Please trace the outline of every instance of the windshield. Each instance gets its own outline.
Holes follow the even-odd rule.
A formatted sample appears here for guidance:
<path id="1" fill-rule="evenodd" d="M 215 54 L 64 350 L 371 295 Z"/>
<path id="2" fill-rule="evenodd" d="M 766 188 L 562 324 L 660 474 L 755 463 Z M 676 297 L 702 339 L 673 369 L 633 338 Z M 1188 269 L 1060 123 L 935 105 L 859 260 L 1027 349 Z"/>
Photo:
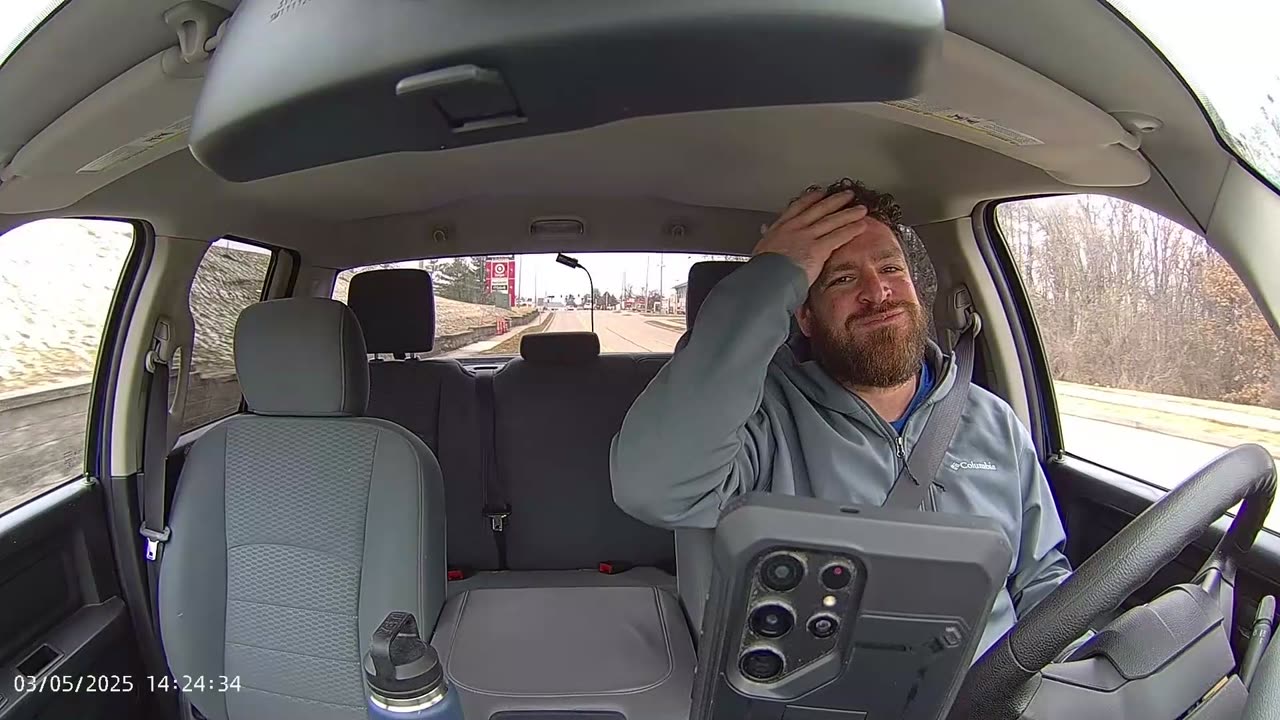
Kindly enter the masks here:
<path id="1" fill-rule="evenodd" d="M 436 299 L 436 338 L 433 356 L 458 357 L 519 354 L 520 337 L 528 333 L 596 330 L 604 353 L 672 352 L 685 327 L 689 267 L 704 260 L 746 260 L 738 256 L 651 252 L 647 253 L 574 253 L 580 269 L 558 263 L 555 254 L 526 254 L 417 260 L 355 268 L 339 273 L 332 297 L 346 303 L 350 278 L 359 273 L 386 268 L 417 268 L 431 271 Z M 413 322 L 414 308 L 403 308 L 404 322 Z"/>
<path id="2" fill-rule="evenodd" d="M 0 64 L 4 63 L 34 29 L 67 0 L 0 0 Z"/>
<path id="3" fill-rule="evenodd" d="M 1280 26 L 1280 3 L 1275 0 L 1224 0 L 1210 4 L 1189 0 L 1107 0 L 1111 5 L 1130 20 L 1167 58 L 1195 92 L 1226 143 L 1243 160 L 1276 187 L 1280 188 L 1280 58 L 1275 49 L 1275 29 Z"/>

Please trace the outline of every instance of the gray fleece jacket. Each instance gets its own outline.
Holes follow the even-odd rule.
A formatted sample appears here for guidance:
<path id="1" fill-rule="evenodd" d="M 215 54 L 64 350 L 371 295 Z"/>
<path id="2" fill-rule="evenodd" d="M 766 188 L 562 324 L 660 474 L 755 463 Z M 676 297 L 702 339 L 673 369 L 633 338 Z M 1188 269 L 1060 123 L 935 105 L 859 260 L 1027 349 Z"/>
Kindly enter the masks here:
<path id="1" fill-rule="evenodd" d="M 792 314 L 804 301 L 808 290 L 805 272 L 785 256 L 764 253 L 718 283 L 703 304 L 686 347 L 678 351 L 632 406 L 610 449 L 614 498 L 620 507 L 643 522 L 670 527 L 714 528 L 722 507 L 732 496 L 751 491 L 769 491 L 881 506 L 935 406 L 955 382 L 953 364 L 931 343 L 927 359 L 937 380 L 927 400 L 908 418 L 901 436 L 866 403 L 833 380 L 815 361 L 800 359 L 787 343 Z M 937 480 L 946 491 L 935 489 L 933 500 L 937 511 L 986 516 L 1000 523 L 1014 552 L 1005 589 L 998 594 L 979 647 L 979 655 L 1070 574 L 1070 567 L 1061 550 L 1066 537 L 1029 434 L 1007 403 L 975 385 Z"/>

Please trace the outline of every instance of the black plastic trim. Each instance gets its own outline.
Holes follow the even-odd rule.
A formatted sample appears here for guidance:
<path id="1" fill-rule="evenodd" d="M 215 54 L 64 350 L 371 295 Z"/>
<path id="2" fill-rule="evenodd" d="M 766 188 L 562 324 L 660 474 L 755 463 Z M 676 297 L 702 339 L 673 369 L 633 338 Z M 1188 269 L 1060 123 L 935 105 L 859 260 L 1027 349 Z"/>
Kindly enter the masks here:
<path id="1" fill-rule="evenodd" d="M 1089 483 L 1088 489 L 1074 487 L 1075 493 L 1102 507 L 1111 509 L 1134 518 L 1166 494 L 1166 490 L 1082 458 L 1065 454 L 1051 461 L 1046 470 L 1050 476 L 1059 477 L 1066 475 Z M 1250 551 L 1238 564 L 1242 572 L 1256 576 L 1260 583 L 1274 586 L 1280 576 L 1280 534 L 1265 527 L 1257 536 Z M 1218 545 L 1232 521 L 1231 515 L 1225 515 L 1213 523 L 1188 549 L 1194 549 L 1205 557 Z"/>
<path id="2" fill-rule="evenodd" d="M 995 216 L 995 209 L 999 204 L 1043 196 L 1030 196 L 991 202 L 981 208 L 980 221 L 975 227 L 975 237 L 1007 316 L 1011 319 L 1011 330 L 1018 353 L 1024 378 L 1035 384 L 1034 392 L 1026 394 L 1031 411 L 1032 436 L 1041 459 L 1059 456 L 1063 452 L 1062 433 L 1055 392 L 1042 338 L 1026 290 Z"/>
<path id="3" fill-rule="evenodd" d="M 271 252 L 271 257 L 260 294 L 260 300 L 265 301 L 273 298 L 270 291 L 275 282 L 275 275 L 278 270 L 280 254 L 289 254 L 293 264 L 286 287 L 286 292 L 277 297 L 287 297 L 291 296 L 296 282 L 301 256 L 296 250 L 237 235 L 226 234 L 218 239 L 255 246 Z"/>
<path id="4" fill-rule="evenodd" d="M 20 548 L 42 539 L 55 530 L 60 529 L 65 522 L 65 513 L 75 513 L 77 508 L 92 501 L 95 482 L 85 478 L 76 478 L 31 499 L 0 515 L 0 537 L 4 538 L 4 551 L 0 553 L 0 562 L 7 558 L 9 549 Z"/>

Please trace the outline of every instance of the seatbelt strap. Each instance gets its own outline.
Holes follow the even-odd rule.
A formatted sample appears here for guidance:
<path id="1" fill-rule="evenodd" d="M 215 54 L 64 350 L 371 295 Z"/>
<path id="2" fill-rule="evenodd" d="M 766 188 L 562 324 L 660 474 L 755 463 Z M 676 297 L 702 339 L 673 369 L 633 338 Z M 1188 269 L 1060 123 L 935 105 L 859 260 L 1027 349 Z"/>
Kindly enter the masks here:
<path id="1" fill-rule="evenodd" d="M 145 562 L 148 585 L 148 600 L 153 631 L 159 639 L 159 609 L 158 605 L 159 565 L 165 544 L 171 535 L 166 516 L 166 492 L 169 404 L 169 367 L 160 352 L 168 335 L 168 325 L 158 321 L 152 344 L 146 357 L 144 433 L 142 448 L 142 468 L 138 475 L 142 500 L 142 521 L 138 532 L 145 540 Z"/>
<path id="2" fill-rule="evenodd" d="M 143 463 L 139 478 L 143 498 L 141 534 L 146 540 L 145 555 L 150 575 L 162 556 L 163 545 L 171 535 L 166 518 L 166 470 L 168 447 L 168 421 L 169 367 L 160 354 L 161 339 L 156 339 L 146 358 L 146 409 L 144 418 Z"/>
<path id="3" fill-rule="evenodd" d="M 968 399 L 974 365 L 975 339 L 981 327 L 980 317 L 972 311 L 964 330 L 960 333 L 952 352 L 952 360 L 956 369 L 954 381 L 946 396 L 940 400 L 928 419 L 905 465 L 905 472 L 900 473 L 884 503 L 883 507 L 926 510 L 935 510 L 931 502 L 931 488 L 935 483 L 947 450 L 951 444 Z"/>
<path id="4" fill-rule="evenodd" d="M 506 529 L 511 510 L 505 487 L 501 481 L 497 459 L 495 418 L 494 369 L 483 368 L 476 371 L 477 385 L 477 435 L 480 439 L 481 451 L 481 470 L 483 482 L 483 514 L 489 521 L 498 554 L 498 565 L 500 570 L 508 570 Z"/>

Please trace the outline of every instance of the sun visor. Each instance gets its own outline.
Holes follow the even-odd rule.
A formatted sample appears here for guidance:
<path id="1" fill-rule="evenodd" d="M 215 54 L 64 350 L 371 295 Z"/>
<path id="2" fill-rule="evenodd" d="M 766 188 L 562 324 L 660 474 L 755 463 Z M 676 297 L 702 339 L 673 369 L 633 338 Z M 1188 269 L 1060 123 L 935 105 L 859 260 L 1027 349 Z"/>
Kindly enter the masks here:
<path id="1" fill-rule="evenodd" d="M 903 99 L 920 92 L 927 63 L 935 55 L 943 33 L 942 0 L 703 0 L 651 0 L 647 2 L 448 0 L 428 2 L 291 2 L 243 0 L 225 29 L 195 110 L 190 137 L 191 151 L 202 163 L 227 180 L 247 181 L 383 153 L 440 150 L 573 130 L 633 117 L 729 108 Z"/>

